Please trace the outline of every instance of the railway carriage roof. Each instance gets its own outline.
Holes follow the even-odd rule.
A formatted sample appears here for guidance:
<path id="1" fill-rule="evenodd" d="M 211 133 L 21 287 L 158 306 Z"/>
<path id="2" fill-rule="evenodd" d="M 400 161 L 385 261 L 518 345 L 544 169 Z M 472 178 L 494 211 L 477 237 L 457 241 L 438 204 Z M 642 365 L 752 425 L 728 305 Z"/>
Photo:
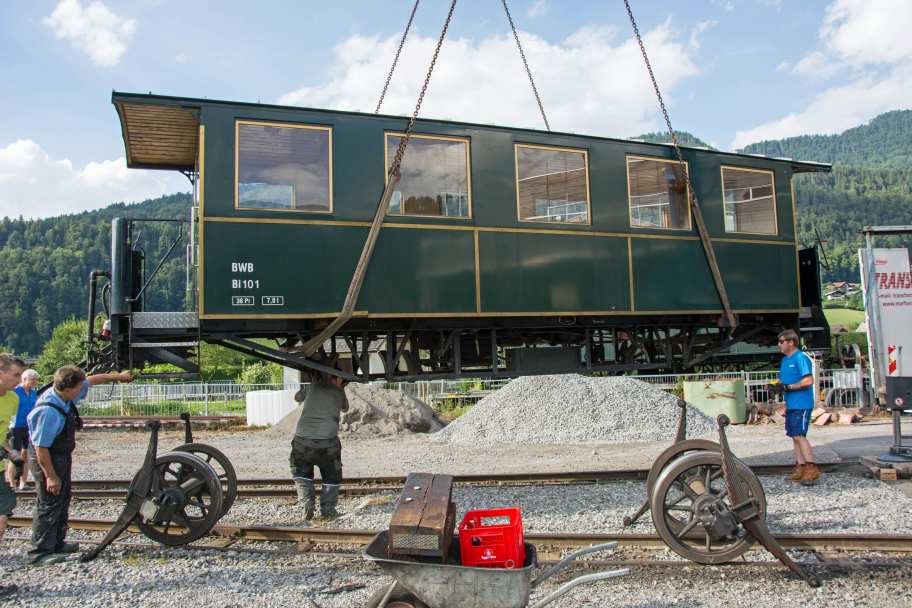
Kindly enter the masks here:
<path id="1" fill-rule="evenodd" d="M 297 111 L 303 110 L 350 116 L 377 116 L 373 114 L 357 112 L 242 102 L 119 92 L 113 91 L 112 98 L 120 119 L 128 167 L 188 171 L 194 170 L 198 143 L 200 119 L 198 110 L 203 106 L 225 106 Z M 545 135 L 578 137 L 595 141 L 611 141 L 667 149 L 671 144 L 645 142 L 641 140 L 601 137 L 562 132 L 510 127 L 425 118 L 419 120 L 470 127 L 492 128 Z M 684 148 L 732 157 L 758 158 L 788 164 L 795 173 L 810 172 L 827 172 L 831 170 L 831 164 L 808 161 L 798 161 L 785 157 L 771 157 L 762 155 L 717 151 L 702 147 L 680 146 Z M 383 118 L 408 120 L 406 116 L 378 115 Z"/>

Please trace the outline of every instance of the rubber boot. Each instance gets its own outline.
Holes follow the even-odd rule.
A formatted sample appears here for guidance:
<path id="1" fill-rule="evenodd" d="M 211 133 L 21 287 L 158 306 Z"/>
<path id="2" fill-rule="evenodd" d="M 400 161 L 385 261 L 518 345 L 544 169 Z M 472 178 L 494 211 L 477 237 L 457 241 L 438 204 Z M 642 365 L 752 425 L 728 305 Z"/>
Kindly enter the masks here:
<path id="1" fill-rule="evenodd" d="M 320 500 L 320 506 L 321 516 L 325 519 L 332 519 L 341 515 L 336 509 L 340 486 L 336 484 L 323 484 Z"/>
<path id="2" fill-rule="evenodd" d="M 313 518 L 315 511 L 315 498 L 316 494 L 313 481 L 295 478 L 294 483 L 296 488 L 298 504 L 304 505 L 304 514 L 305 520 L 309 521 Z"/>

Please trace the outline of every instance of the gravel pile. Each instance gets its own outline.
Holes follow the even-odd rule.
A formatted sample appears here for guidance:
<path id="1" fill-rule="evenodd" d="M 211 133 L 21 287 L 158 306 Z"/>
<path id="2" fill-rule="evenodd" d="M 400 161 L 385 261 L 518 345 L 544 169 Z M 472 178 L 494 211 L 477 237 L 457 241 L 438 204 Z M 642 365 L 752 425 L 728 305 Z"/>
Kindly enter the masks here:
<path id="1" fill-rule="evenodd" d="M 628 377 L 588 377 L 576 375 L 549 375 L 515 379 L 499 390 L 478 402 L 472 409 L 432 437 L 434 441 L 458 444 L 544 443 L 553 444 L 560 443 L 648 441 L 670 440 L 674 437 L 679 411 L 676 397 L 647 383 Z M 714 431 L 716 423 L 693 407 L 687 406 L 688 438 L 698 437 Z"/>
<path id="2" fill-rule="evenodd" d="M 404 393 L 364 384 L 350 384 L 345 389 L 349 404 L 349 410 L 342 414 L 340 421 L 340 432 L 366 436 L 388 436 L 403 433 L 433 433 L 443 428 L 444 424 L 427 404 Z M 299 405 L 266 433 L 273 437 L 290 438 L 294 433 L 303 406 Z"/>

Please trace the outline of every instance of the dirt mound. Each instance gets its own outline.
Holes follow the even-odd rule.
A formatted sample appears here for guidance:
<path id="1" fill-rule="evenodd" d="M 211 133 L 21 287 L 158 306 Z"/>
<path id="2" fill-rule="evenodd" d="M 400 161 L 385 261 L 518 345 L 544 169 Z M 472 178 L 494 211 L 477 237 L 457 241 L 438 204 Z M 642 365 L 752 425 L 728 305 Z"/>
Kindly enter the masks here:
<path id="1" fill-rule="evenodd" d="M 345 389 L 349 404 L 349 411 L 342 413 L 339 432 L 370 436 L 385 436 L 403 433 L 433 433 L 443 428 L 445 424 L 427 404 L 401 392 L 364 384 L 350 384 Z M 267 433 L 272 436 L 290 438 L 294 433 L 303 405 L 299 405 L 270 429 Z"/>

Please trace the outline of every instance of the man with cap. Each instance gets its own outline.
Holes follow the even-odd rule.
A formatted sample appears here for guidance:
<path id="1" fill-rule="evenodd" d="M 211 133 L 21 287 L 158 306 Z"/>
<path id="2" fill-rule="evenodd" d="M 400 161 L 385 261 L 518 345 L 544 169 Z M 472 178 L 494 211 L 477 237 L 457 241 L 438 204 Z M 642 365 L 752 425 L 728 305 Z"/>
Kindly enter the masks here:
<path id="1" fill-rule="evenodd" d="M 37 404 L 27 418 L 31 444 L 29 448 L 30 464 L 36 487 L 37 502 L 33 516 L 31 562 L 38 565 L 63 561 L 67 555 L 78 551 L 78 544 L 65 542 L 71 493 L 72 455 L 76 444 L 75 439 L 76 431 L 83 425 L 75 403 L 87 396 L 90 386 L 114 382 L 130 382 L 133 378 L 132 372 L 107 373 L 88 376 L 77 366 L 68 365 L 60 368 L 54 374 L 52 387 L 40 396 Z"/>

